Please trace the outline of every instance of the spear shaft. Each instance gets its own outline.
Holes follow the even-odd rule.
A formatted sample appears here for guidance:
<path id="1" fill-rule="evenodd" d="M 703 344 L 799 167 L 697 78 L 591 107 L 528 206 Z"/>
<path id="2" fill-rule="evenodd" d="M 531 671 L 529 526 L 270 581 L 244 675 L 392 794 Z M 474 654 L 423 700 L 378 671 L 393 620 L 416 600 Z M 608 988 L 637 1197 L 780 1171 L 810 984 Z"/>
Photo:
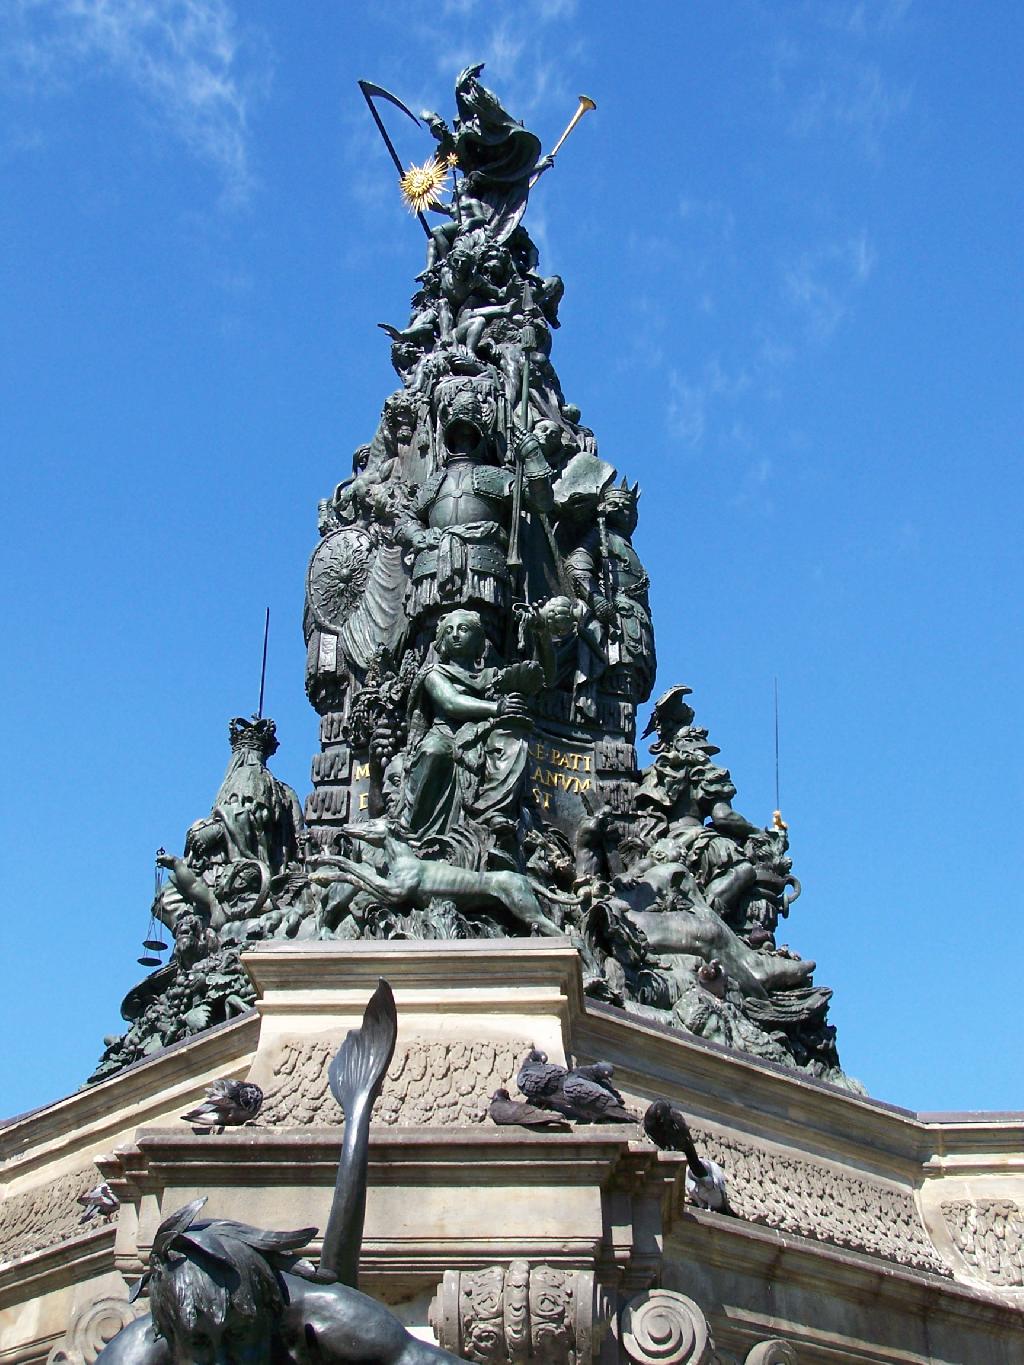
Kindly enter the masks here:
<path id="1" fill-rule="evenodd" d="M 263 640 L 261 671 L 257 719 L 262 718 L 263 712 L 265 685 L 268 645 L 270 610 L 268 605 L 265 615 L 265 624 Z"/>
<path id="2" fill-rule="evenodd" d="M 527 282 L 524 286 L 523 310 L 526 321 L 521 332 L 521 344 L 522 364 L 519 425 L 524 436 L 529 432 L 530 381 L 530 352 L 536 344 L 535 330 L 530 319 L 530 310 L 532 306 L 532 293 Z M 509 569 L 515 573 L 523 566 L 520 551 L 520 530 L 524 475 L 523 460 L 517 451 L 516 456 L 515 481 L 513 487 L 512 517 L 507 562 Z"/>

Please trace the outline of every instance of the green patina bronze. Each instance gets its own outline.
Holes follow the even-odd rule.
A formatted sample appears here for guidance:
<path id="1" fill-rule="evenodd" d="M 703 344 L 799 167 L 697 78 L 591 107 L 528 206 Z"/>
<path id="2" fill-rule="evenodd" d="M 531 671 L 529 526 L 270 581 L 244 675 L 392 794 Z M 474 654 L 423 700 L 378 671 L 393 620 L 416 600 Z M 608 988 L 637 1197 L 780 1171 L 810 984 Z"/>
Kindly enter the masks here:
<path id="1" fill-rule="evenodd" d="M 464 937 L 562 933 L 579 946 L 589 995 L 724 1044 L 847 1086 L 826 1015 L 831 992 L 812 983 L 814 966 L 778 943 L 778 929 L 797 894 L 783 821 L 762 828 L 734 810 L 735 787 L 679 685 L 659 698 L 648 726 L 653 762 L 641 772 L 635 747 L 637 707 L 650 699 L 657 670 L 648 577 L 635 545 L 640 489 L 599 453 L 596 437 L 564 394 L 550 356 L 564 284 L 539 270 L 539 253 L 523 222 L 531 187 L 552 162 L 470 67 L 457 80 L 455 121 L 424 116 L 442 157 L 458 163 L 447 201 L 429 206 L 427 254 L 404 326 L 384 324 L 399 385 L 385 400 L 375 431 L 353 456 L 352 471 L 319 506 L 319 533 L 305 581 L 306 690 L 322 724 L 306 811 L 265 766 L 276 745 L 272 721 L 232 722 L 232 763 L 209 816 L 190 827 L 182 856 L 160 854 L 171 876 L 153 911 L 175 937 L 174 958 L 127 997 L 128 1035 L 110 1042 L 94 1079 L 248 1006 L 249 993 L 237 956 L 245 943 L 268 938 Z"/>

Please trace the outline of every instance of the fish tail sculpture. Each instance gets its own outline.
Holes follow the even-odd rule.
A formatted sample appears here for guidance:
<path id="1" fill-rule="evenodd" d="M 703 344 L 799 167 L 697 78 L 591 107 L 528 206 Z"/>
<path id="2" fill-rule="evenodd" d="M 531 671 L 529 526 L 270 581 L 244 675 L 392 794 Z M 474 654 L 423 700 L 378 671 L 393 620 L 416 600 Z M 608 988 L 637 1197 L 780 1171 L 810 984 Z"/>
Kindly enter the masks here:
<path id="1" fill-rule="evenodd" d="M 349 1032 L 330 1065 L 328 1074 L 331 1091 L 345 1115 L 343 1142 L 331 1210 L 325 1232 L 317 1280 L 345 1284 L 357 1289 L 359 1251 L 364 1227 L 369 1133 L 372 1107 L 379 1095 L 394 1052 L 397 1034 L 397 1013 L 393 993 L 388 983 L 382 979 L 365 1009 L 361 1028 Z"/>

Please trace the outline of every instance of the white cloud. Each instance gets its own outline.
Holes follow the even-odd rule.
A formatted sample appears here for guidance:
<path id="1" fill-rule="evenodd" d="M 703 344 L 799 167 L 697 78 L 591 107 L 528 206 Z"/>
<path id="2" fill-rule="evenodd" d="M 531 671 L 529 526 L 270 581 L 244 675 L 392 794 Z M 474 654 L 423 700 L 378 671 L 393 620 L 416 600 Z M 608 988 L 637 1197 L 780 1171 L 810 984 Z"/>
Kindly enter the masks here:
<path id="1" fill-rule="evenodd" d="M 707 421 L 707 392 L 701 383 L 688 380 L 673 372 L 670 376 L 670 394 L 668 408 L 668 420 L 671 431 L 682 442 L 692 447 L 700 446 L 705 433 Z"/>
<path id="2" fill-rule="evenodd" d="M 734 212 L 728 205 L 716 200 L 702 200 L 682 196 L 679 201 L 679 213 L 681 218 L 693 225 L 699 225 L 711 239 L 720 244 L 730 241 L 735 234 L 736 220 Z"/>
<path id="3" fill-rule="evenodd" d="M 865 229 L 827 243 L 780 264 L 778 291 L 761 302 L 768 316 L 753 322 L 748 346 L 740 345 L 727 368 L 717 355 L 693 373 L 668 372 L 667 425 L 673 437 L 693 450 L 703 445 L 713 430 L 735 451 L 753 448 L 754 442 L 742 412 L 752 402 L 777 402 L 781 395 L 780 378 L 808 347 L 825 345 L 847 316 L 857 292 L 868 282 L 876 263 L 876 254 Z M 759 496 L 758 490 L 769 481 L 771 470 L 762 459 L 749 466 L 744 477 L 744 498 Z"/>
<path id="4" fill-rule="evenodd" d="M 891 74 L 889 67 L 911 0 L 805 0 L 801 25 L 788 24 L 788 32 L 776 34 L 770 43 L 770 86 L 783 106 L 789 131 L 800 138 L 828 134 L 845 136 L 860 153 L 875 161 L 882 155 L 884 135 L 891 124 L 909 110 L 913 86 Z"/>
<path id="5" fill-rule="evenodd" d="M 739 507 L 758 507 L 763 514 L 773 514 L 775 505 L 771 495 L 776 476 L 774 464 L 770 457 L 761 454 L 745 466 L 740 473 L 732 498 L 733 505 Z M 749 434 L 745 430 L 739 434 L 747 438 L 747 444 L 751 444 Z"/>
<path id="6" fill-rule="evenodd" d="M 876 255 L 864 230 L 846 239 L 805 254 L 783 270 L 783 287 L 787 298 L 802 318 L 810 339 L 822 343 L 832 335 L 848 312 L 854 291 L 866 283 L 876 264 Z"/>
<path id="7" fill-rule="evenodd" d="M 243 200 L 253 185 L 249 125 L 252 104 L 267 87 L 270 63 L 266 49 L 250 28 L 243 33 L 227 0 L 8 0 L 3 33 L 6 76 L 36 89 L 60 89 L 100 72 L 133 85 L 167 130 L 221 175 L 226 200 Z"/>
<path id="8" fill-rule="evenodd" d="M 707 427 L 709 411 L 714 401 L 734 403 L 750 386 L 750 377 L 746 369 L 730 375 L 724 368 L 716 355 L 710 359 L 696 376 L 685 376 L 674 370 L 669 377 L 668 423 L 671 431 L 679 440 L 693 448 L 701 446 Z"/>
<path id="9" fill-rule="evenodd" d="M 842 4 L 836 7 L 831 16 L 826 6 L 821 6 L 818 12 L 826 20 L 830 17 L 834 25 L 860 37 L 868 36 L 873 31 L 885 34 L 890 32 L 901 24 L 911 6 L 912 0 L 857 0 L 852 4 Z"/>
<path id="10" fill-rule="evenodd" d="M 804 98 L 794 113 L 792 125 L 794 131 L 803 135 L 819 131 L 830 124 L 850 133 L 867 156 L 875 159 L 880 155 L 883 133 L 890 123 L 909 108 L 911 97 L 910 87 L 887 81 L 876 63 L 857 66 L 841 74 L 822 79 Z"/>

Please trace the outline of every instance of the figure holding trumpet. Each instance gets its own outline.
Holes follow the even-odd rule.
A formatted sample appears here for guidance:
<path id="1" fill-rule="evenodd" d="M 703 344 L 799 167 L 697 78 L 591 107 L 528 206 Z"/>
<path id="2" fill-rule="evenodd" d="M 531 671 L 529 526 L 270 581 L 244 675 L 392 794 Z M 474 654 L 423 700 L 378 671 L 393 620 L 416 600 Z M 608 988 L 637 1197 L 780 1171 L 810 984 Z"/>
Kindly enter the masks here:
<path id="1" fill-rule="evenodd" d="M 523 217 L 529 194 L 585 113 L 596 108 L 595 101 L 581 94 L 578 108 L 550 153 L 542 156 L 540 139 L 506 111 L 497 96 L 477 79 L 484 63 L 477 63 L 462 70 L 455 85 L 457 116 L 451 128 L 436 112 L 424 111 L 418 119 L 395 95 L 369 82 L 359 82 L 379 131 L 400 174 L 400 186 L 407 205 L 416 212 L 427 235 L 432 238 L 431 257 L 443 256 L 453 235 L 483 226 L 492 238 L 503 243 L 514 233 Z M 373 102 L 378 98 L 384 99 L 418 123 L 422 120 L 438 144 L 435 155 L 420 166 L 403 167 Z M 424 217 L 424 210 L 448 213 L 454 222 L 432 230 Z M 453 176 L 450 202 L 445 204 L 441 196 L 448 187 L 448 176 Z"/>

